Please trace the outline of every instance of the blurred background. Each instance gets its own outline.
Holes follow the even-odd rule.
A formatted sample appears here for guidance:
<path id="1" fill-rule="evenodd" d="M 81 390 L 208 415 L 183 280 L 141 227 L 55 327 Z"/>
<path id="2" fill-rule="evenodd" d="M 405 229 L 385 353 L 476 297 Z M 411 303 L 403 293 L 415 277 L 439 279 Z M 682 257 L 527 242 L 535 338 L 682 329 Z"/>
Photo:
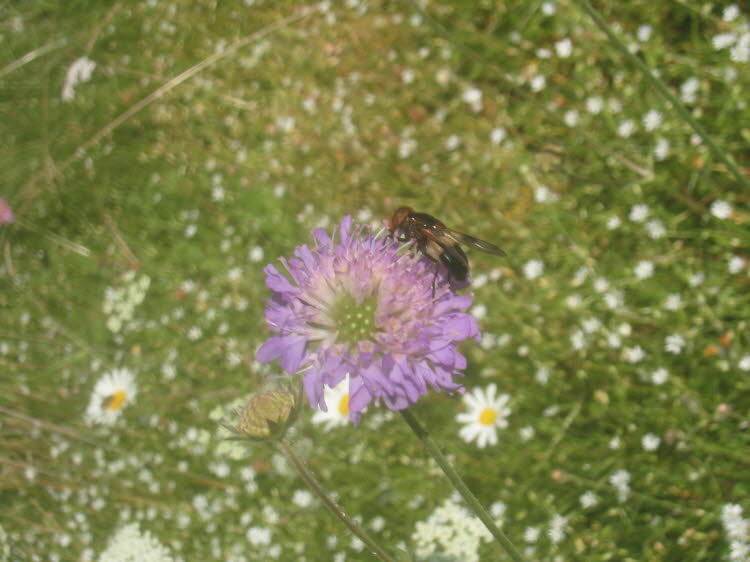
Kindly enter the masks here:
<path id="1" fill-rule="evenodd" d="M 413 409 L 529 560 L 746 560 L 750 551 L 750 348 L 748 334 L 748 192 L 596 26 L 577 2 L 332 1 L 308 4 L 282 1 L 206 2 L 152 0 L 135 2 L 9 2 L 0 7 L 0 165 L 3 177 L 0 189 L 0 560 L 96 560 L 121 526 L 135 522 L 177 560 L 370 560 L 369 555 L 311 495 L 284 459 L 264 445 L 229 446 L 216 435 L 220 418 L 280 369 L 254 361 L 255 350 L 270 335 L 264 321 L 264 267 L 309 241 L 312 227 L 334 227 L 347 214 L 378 229 L 397 206 L 407 205 L 505 249 L 508 260 L 471 251 L 474 308 L 483 333 L 482 343 L 465 342 L 467 390 L 495 386 L 508 396 L 510 412 L 493 447 L 463 441 L 456 416 L 465 409 L 460 396 L 430 394 Z M 314 423 L 306 403 L 293 442 L 328 490 L 387 550 L 408 552 L 413 559 L 453 560 L 460 524 L 448 522 L 432 540 L 417 529 L 450 499 L 447 483 L 402 421 L 385 410 L 370 409 L 360 426 Z M 596 7 L 630 50 L 651 68 L 748 176 L 750 32 L 747 7 L 740 2 L 596 2 Z M 475 537 L 460 559 L 502 560 L 496 546 Z"/>

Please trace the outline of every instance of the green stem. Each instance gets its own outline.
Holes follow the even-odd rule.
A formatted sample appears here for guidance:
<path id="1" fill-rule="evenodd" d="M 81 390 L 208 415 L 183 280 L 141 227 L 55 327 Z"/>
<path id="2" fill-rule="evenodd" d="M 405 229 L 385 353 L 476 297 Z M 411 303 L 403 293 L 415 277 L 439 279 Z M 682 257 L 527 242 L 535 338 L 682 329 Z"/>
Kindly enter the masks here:
<path id="1" fill-rule="evenodd" d="M 630 51 L 614 32 L 601 15 L 587 0 L 576 0 L 581 7 L 604 33 L 625 58 L 638 68 L 647 80 L 672 106 L 677 113 L 682 117 L 703 140 L 718 159 L 723 162 L 738 182 L 750 190 L 750 181 L 740 170 L 729 153 L 725 151 L 711 138 L 703 127 L 691 114 L 660 78 L 656 76 L 642 60 Z"/>
<path id="2" fill-rule="evenodd" d="M 469 489 L 455 470 L 450 464 L 438 446 L 408 409 L 400 411 L 407 424 L 422 442 L 454 487 L 461 495 L 471 509 L 500 544 L 511 559 L 517 562 L 523 562 L 524 559 L 508 537 L 497 527 L 492 518 Z"/>
<path id="3" fill-rule="evenodd" d="M 335 516 L 344 523 L 344 525 L 362 541 L 377 558 L 385 562 L 394 562 L 394 560 L 380 548 L 358 524 L 348 516 L 322 488 L 312 472 L 309 471 L 303 462 L 285 442 L 277 440 L 276 444 L 292 463 L 313 492 L 315 492 L 331 512 Z"/>

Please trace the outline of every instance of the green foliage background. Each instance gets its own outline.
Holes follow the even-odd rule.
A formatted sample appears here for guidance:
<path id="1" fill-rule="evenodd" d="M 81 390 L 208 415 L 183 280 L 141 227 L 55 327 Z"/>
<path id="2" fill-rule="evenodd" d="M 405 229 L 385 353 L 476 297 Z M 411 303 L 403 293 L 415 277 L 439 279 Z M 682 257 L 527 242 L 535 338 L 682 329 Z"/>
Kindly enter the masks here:
<path id="1" fill-rule="evenodd" d="M 474 276 L 499 268 L 499 279 L 474 289 L 474 302 L 487 308 L 480 327 L 497 339 L 493 345 L 466 344 L 468 389 L 494 382 L 512 396 L 510 424 L 495 447 L 480 450 L 458 438 L 459 397 L 429 395 L 414 409 L 485 504 L 506 503 L 504 530 L 522 548 L 527 526 L 545 528 L 554 513 L 569 517 L 563 542 L 538 539 L 531 560 L 718 560 L 729 552 L 719 513 L 730 502 L 750 510 L 748 285 L 748 194 L 573 2 L 329 2 L 307 11 L 297 2 L 15 2 L 0 7 L 0 120 L 2 191 L 18 221 L 1 226 L 0 320 L 0 523 L 9 536 L 13 560 L 77 560 L 101 551 L 119 520 L 136 519 L 185 560 L 267 559 L 267 545 L 252 545 L 246 537 L 248 526 L 270 527 L 281 560 L 323 560 L 342 552 L 351 560 L 367 560 L 319 503 L 302 509 L 290 500 L 304 484 L 261 444 L 237 460 L 220 455 L 212 411 L 256 389 L 275 369 L 254 363 L 255 348 L 265 339 L 263 266 L 308 241 L 311 227 L 336 224 L 345 214 L 380 220 L 403 203 L 505 248 L 511 261 L 472 254 Z M 367 525 L 380 516 L 386 527 L 373 535 L 388 549 L 409 548 L 411 532 L 448 494 L 446 482 L 397 416 L 324 432 L 303 412 L 295 440 L 307 462 L 347 511 Z M 737 32 L 748 15 L 726 22 L 719 2 L 638 2 L 597 4 L 622 38 L 677 93 L 689 77 L 700 81 L 695 100 L 687 106 L 747 175 L 750 73 L 710 40 L 719 33 Z M 82 418 L 93 386 L 104 371 L 123 366 L 137 372 L 138 396 L 115 428 L 89 428 Z M 132 269 L 152 282 L 127 329 L 115 335 L 105 327 L 104 293 Z M 67 68 L 82 55 L 97 62 L 91 81 L 78 85 L 71 103 L 60 100 Z M 629 214 L 639 204 L 666 228 L 657 239 Z M 630 472 L 631 495 L 621 502 L 608 478 L 620 468 Z M 533 259 L 545 264 L 542 276 L 528 280 L 522 267 Z M 642 119 L 652 109 L 663 115 L 658 130 L 647 131 Z M 680 353 L 666 351 L 664 339 L 678 333 L 686 342 Z M 730 203 L 732 214 L 723 220 L 710 211 L 716 200 Z M 657 451 L 645 451 L 641 438 L 651 432 L 662 439 Z M 653 277 L 639 278 L 634 269 L 642 260 L 654 264 Z M 462 97 L 472 87 L 482 92 L 477 112 Z M 594 490 L 600 503 L 584 510 L 578 497 Z M 560 197 L 548 203 L 534 200 L 541 185 Z M 661 137 L 670 143 L 669 155 L 658 159 L 653 151 Z M 653 385 L 651 374 L 662 367 L 670 373 L 665 385 Z M 244 467 L 253 467 L 257 491 L 247 491 Z M 561 57 L 554 44 L 568 37 L 572 54 Z M 493 545 L 484 545 L 482 560 L 500 557 Z M 586 109 L 590 99 L 602 98 L 600 114 Z M 675 293 L 682 299 L 676 311 L 663 305 Z M 626 119 L 635 125 L 629 137 L 617 132 Z M 637 363 L 627 360 L 638 346 L 645 354 Z M 498 144 L 490 138 L 501 127 L 508 135 Z M 259 246 L 265 254 L 261 263 L 248 257 Z M 541 367 L 550 371 L 546 385 L 536 377 Z M 530 427 L 535 435 L 524 441 L 518 430 Z"/>

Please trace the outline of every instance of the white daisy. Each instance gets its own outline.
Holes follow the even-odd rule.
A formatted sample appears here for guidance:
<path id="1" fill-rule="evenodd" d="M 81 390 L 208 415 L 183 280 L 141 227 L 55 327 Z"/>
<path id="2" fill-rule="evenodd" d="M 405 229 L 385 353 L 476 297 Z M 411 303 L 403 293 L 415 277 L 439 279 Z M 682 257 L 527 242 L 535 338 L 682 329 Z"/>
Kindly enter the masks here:
<path id="1" fill-rule="evenodd" d="M 91 424 L 97 423 L 111 425 L 116 421 L 124 407 L 134 401 L 137 391 L 134 372 L 122 367 L 105 374 L 95 385 L 85 416 L 87 422 Z"/>
<path id="2" fill-rule="evenodd" d="M 460 437 L 468 443 L 476 440 L 478 448 L 483 448 L 497 443 L 497 428 L 504 428 L 508 426 L 507 417 L 511 414 L 511 409 L 507 407 L 510 397 L 507 393 L 496 397 L 497 387 L 492 383 L 484 389 L 476 388 L 470 393 L 464 394 L 463 401 L 469 411 L 457 415 L 455 420 L 464 425 L 459 432 Z"/>
<path id="3" fill-rule="evenodd" d="M 349 378 L 348 376 L 333 388 L 325 386 L 324 391 L 324 399 L 329 411 L 316 410 L 312 417 L 312 422 L 316 424 L 324 424 L 324 429 L 328 431 L 336 427 L 347 425 L 349 424 Z"/>

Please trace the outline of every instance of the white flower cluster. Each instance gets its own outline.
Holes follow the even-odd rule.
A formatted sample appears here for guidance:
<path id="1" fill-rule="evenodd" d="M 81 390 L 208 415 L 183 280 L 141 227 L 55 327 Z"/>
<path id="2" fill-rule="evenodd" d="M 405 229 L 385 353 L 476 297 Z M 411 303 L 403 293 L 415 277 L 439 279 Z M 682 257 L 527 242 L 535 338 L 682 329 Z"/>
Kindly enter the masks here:
<path id="1" fill-rule="evenodd" d="M 738 562 L 750 560 L 750 520 L 742 517 L 742 507 L 737 504 L 726 504 L 722 507 L 721 516 L 721 521 L 730 543 L 730 549 L 729 560 Z"/>
<path id="2" fill-rule="evenodd" d="M 124 526 L 117 531 L 109 541 L 107 548 L 98 557 L 98 562 L 172 562 L 176 560 L 171 554 L 168 549 L 147 531 L 142 534 L 137 523 L 132 523 Z"/>
<path id="3" fill-rule="evenodd" d="M 487 542 L 491 539 L 491 535 L 481 521 L 460 504 L 458 497 L 454 494 L 440 506 L 423 522 L 418 522 L 412 535 L 412 539 L 416 545 L 416 554 L 420 559 L 435 554 L 442 554 L 454 559 L 464 562 L 479 562 L 479 547 L 482 540 Z"/>
<path id="4" fill-rule="evenodd" d="M 619 501 L 622 502 L 626 501 L 630 493 L 630 474 L 627 470 L 621 469 L 612 474 L 609 479 L 609 483 L 616 489 Z"/>
<path id="5" fill-rule="evenodd" d="M 119 333 L 126 323 L 132 320 L 135 308 L 143 302 L 146 293 L 150 285 L 150 279 L 146 274 L 136 279 L 135 272 L 131 270 L 123 276 L 121 286 L 117 287 L 110 286 L 105 289 L 105 294 L 103 310 L 108 317 L 106 325 L 109 330 L 114 333 Z"/>

